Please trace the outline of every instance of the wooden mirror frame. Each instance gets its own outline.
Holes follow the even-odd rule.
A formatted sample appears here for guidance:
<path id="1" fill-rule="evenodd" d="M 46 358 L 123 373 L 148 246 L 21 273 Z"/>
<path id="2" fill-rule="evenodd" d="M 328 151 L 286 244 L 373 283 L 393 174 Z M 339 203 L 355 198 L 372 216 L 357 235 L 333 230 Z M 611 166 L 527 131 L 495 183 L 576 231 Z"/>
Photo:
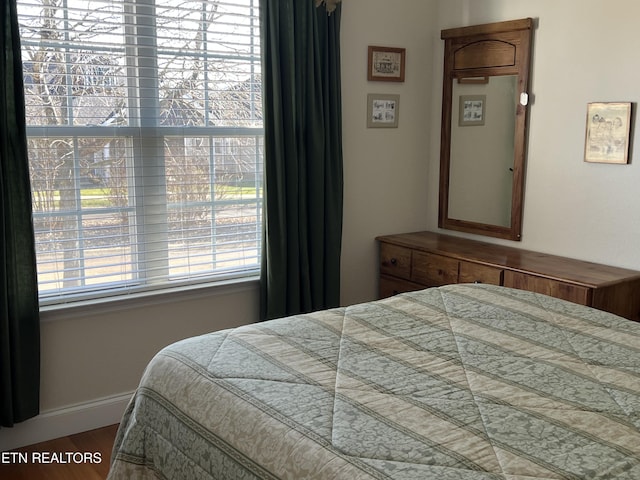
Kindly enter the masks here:
<path id="1" fill-rule="evenodd" d="M 443 30 L 440 37 L 445 41 L 444 62 L 440 172 L 438 225 L 440 228 L 521 241 L 526 144 L 527 110 L 528 98 L 526 102 L 520 102 L 520 94 L 528 94 L 531 49 L 532 45 L 533 22 L 531 18 Z M 451 133 L 453 80 L 475 82 L 502 75 L 513 75 L 517 77 L 516 93 L 518 97 L 516 103 L 512 197 L 510 225 L 508 227 L 481 223 L 449 217 L 449 191 L 451 160 Z"/>

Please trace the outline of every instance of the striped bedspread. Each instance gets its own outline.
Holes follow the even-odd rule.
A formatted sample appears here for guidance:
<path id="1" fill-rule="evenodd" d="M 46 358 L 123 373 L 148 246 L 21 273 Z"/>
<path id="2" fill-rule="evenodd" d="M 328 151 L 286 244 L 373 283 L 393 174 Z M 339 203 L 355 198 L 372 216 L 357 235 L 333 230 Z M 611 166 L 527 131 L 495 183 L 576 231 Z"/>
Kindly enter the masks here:
<path id="1" fill-rule="evenodd" d="M 122 422 L 114 450 L 110 479 L 395 479 L 432 480 L 640 479 L 640 325 L 600 311 L 533 293 L 491 286 L 455 285 L 404 294 L 380 301 L 271 321 L 184 340 L 162 350 L 149 365 Z"/>

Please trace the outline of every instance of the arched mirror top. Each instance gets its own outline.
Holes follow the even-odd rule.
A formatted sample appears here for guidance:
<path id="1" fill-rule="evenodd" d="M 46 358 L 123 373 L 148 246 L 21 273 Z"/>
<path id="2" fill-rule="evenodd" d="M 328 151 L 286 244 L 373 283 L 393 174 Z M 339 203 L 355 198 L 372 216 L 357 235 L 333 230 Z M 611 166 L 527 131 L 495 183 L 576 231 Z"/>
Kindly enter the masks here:
<path id="1" fill-rule="evenodd" d="M 442 116 L 439 227 L 508 239 L 521 240 L 527 111 L 527 95 L 533 20 L 526 19 L 442 30 L 441 37 L 445 42 Z M 468 126 L 478 127 L 475 131 Z"/>

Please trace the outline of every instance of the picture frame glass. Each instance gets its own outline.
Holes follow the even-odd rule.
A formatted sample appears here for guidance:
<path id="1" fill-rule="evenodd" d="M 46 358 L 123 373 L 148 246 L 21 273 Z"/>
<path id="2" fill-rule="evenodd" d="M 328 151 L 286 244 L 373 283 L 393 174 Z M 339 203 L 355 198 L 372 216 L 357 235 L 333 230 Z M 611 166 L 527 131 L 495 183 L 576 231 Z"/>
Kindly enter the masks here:
<path id="1" fill-rule="evenodd" d="M 592 163 L 604 163 L 627 164 L 629 159 L 630 126 L 631 122 L 631 102 L 612 102 L 608 103 L 594 102 L 588 104 L 587 112 L 584 161 Z"/>
<path id="2" fill-rule="evenodd" d="M 373 53 L 372 72 L 374 76 L 389 77 L 400 77 L 401 57 L 400 53 L 396 52 L 374 51 Z"/>
<path id="3" fill-rule="evenodd" d="M 368 73 L 367 77 L 369 81 L 404 82 L 405 74 L 405 54 L 406 50 L 402 48 L 375 46 L 368 46 Z"/>
<path id="4" fill-rule="evenodd" d="M 397 128 L 399 117 L 399 95 L 375 94 L 369 94 L 367 97 L 368 108 L 367 117 L 367 128 Z"/>
<path id="5" fill-rule="evenodd" d="M 459 126 L 478 126 L 485 124 L 486 111 L 485 113 L 486 105 L 486 95 L 461 95 L 459 98 Z"/>

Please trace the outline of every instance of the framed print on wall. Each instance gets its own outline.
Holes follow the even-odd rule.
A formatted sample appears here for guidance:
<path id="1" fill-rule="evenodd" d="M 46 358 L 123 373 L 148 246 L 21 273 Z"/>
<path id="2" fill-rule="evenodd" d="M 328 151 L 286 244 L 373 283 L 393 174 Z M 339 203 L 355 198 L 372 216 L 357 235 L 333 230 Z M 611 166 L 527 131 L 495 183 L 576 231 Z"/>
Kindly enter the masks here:
<path id="1" fill-rule="evenodd" d="M 459 126 L 477 126 L 484 125 L 485 123 L 486 95 L 461 95 L 459 98 L 459 120 L 458 122 Z"/>
<path id="2" fill-rule="evenodd" d="M 596 102 L 588 104 L 586 126 L 585 153 L 585 162 L 600 163 L 627 164 L 629 159 L 630 131 L 632 107 L 631 102 L 611 102 L 607 103 Z"/>
<path id="3" fill-rule="evenodd" d="M 405 76 L 405 54 L 406 50 L 403 48 L 397 48 L 377 46 L 368 46 L 368 81 L 404 82 Z"/>
<path id="4" fill-rule="evenodd" d="M 368 94 L 367 99 L 367 128 L 397 128 L 399 117 L 399 95 L 381 94 Z"/>

